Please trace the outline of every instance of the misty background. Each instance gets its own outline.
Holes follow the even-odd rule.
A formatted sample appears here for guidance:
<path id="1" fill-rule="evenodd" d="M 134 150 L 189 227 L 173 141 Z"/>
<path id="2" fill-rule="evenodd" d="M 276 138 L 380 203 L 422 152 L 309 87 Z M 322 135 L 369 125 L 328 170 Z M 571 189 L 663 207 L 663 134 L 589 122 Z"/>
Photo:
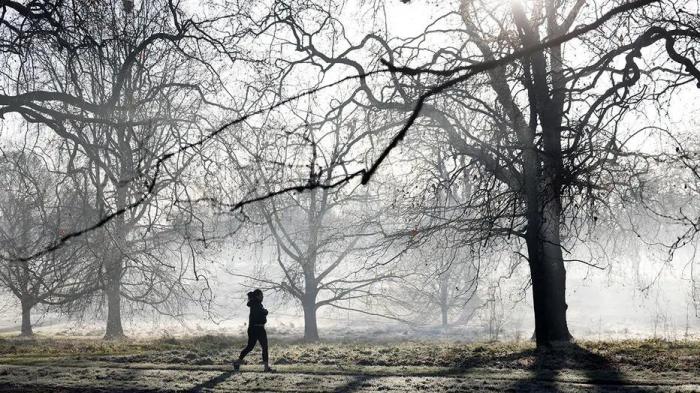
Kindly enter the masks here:
<path id="1" fill-rule="evenodd" d="M 450 123 L 473 124 L 478 134 L 501 124 L 482 108 L 471 111 L 437 99 L 424 120 L 417 122 L 365 186 L 360 179 L 405 122 L 412 107 L 395 110 L 392 99 L 402 95 L 409 104 L 441 76 L 414 77 L 408 70 L 396 87 L 387 75 L 366 77 L 385 109 L 352 83 L 320 88 L 360 69 L 376 70 L 388 56 L 407 67 L 452 66 L 451 60 L 430 62 L 440 48 L 457 53 L 464 31 L 453 11 L 468 4 L 504 16 L 509 2 L 319 2 L 262 2 L 254 6 L 231 2 L 181 2 L 171 11 L 166 3 L 130 2 L 99 3 L 94 11 L 111 17 L 86 22 L 85 31 L 106 42 L 107 49 L 77 49 L 80 73 L 71 74 L 72 56 L 41 42 L 30 56 L 36 75 L 27 75 L 24 62 L 2 53 L 11 71 L 3 74 L 3 98 L 14 92 L 55 89 L 79 96 L 88 103 L 25 104 L 30 112 L 5 110 L 0 128 L 4 265 L 8 273 L 29 257 L 31 276 L 46 274 L 58 283 L 30 307 L 33 333 L 98 337 L 125 334 L 130 337 L 245 333 L 247 320 L 246 291 L 263 288 L 271 337 L 339 339 L 366 338 L 375 339 L 530 340 L 535 328 L 527 244 L 516 232 L 525 230 L 523 201 L 447 146 L 454 141 L 438 131 L 439 113 L 457 113 Z M 698 181 L 678 161 L 662 160 L 678 151 L 675 142 L 697 155 L 699 99 L 697 89 L 683 88 L 693 80 L 657 56 L 661 44 L 645 49 L 644 67 L 670 72 L 669 80 L 646 74 L 635 94 L 650 94 L 615 119 L 613 142 L 625 140 L 625 154 L 601 153 L 605 162 L 580 177 L 601 184 L 602 191 L 583 186 L 570 190 L 571 215 L 562 214 L 568 328 L 575 339 L 661 338 L 670 340 L 700 338 L 700 274 L 697 227 L 670 217 L 680 211 L 692 217 L 698 210 Z M 103 113 L 129 53 L 152 32 L 178 30 L 187 17 L 203 21 L 193 41 L 178 45 L 157 44 L 123 78 L 124 91 L 112 113 Z M 23 304 L 17 291 L 4 284 L 0 301 L 0 333 L 21 332 Z M 568 67 L 585 69 L 601 36 L 624 36 L 617 26 L 587 41 L 567 43 Z M 495 99 L 485 77 L 471 86 L 485 103 Z M 302 286 L 309 275 L 300 259 L 318 261 L 314 288 Z M 590 103 L 620 76 L 614 72 L 608 80 L 579 102 Z M 479 145 L 509 147 L 513 139 L 485 138 Z M 602 14 L 595 6 L 581 11 L 581 24 Z M 368 33 L 382 37 L 382 44 L 359 44 Z M 234 23 L 219 15 L 233 8 L 241 18 Z M 527 100 L 512 78 L 516 104 Z M 584 207 L 589 199 L 608 201 L 606 207 Z M 619 53 L 607 67 L 624 67 L 625 59 Z M 331 68 L 327 53 L 347 57 Z M 612 149 L 592 132 L 591 142 Z M 103 23 L 126 38 L 112 38 Z M 500 214 L 490 225 L 483 224 L 495 210 Z M 309 302 L 323 305 L 311 312 Z M 93 228 L 106 215 L 111 220 Z M 82 42 L 81 32 L 70 38 Z"/>

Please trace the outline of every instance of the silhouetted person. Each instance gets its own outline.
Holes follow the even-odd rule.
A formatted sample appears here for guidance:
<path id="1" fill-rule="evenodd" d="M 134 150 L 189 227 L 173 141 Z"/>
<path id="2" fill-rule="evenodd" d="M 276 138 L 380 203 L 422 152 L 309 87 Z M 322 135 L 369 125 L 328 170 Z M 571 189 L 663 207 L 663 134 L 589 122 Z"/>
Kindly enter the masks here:
<path id="1" fill-rule="evenodd" d="M 250 309 L 249 321 L 247 333 L 248 333 L 248 341 L 247 345 L 241 352 L 239 358 L 234 363 L 234 370 L 239 370 L 241 363 L 246 355 L 254 348 L 256 341 L 260 343 L 262 350 L 262 357 L 265 372 L 275 371 L 269 367 L 268 358 L 268 344 L 266 331 L 264 326 L 267 320 L 266 318 L 268 311 L 262 306 L 263 294 L 259 288 L 255 290 L 247 293 L 248 299 L 247 305 Z"/>

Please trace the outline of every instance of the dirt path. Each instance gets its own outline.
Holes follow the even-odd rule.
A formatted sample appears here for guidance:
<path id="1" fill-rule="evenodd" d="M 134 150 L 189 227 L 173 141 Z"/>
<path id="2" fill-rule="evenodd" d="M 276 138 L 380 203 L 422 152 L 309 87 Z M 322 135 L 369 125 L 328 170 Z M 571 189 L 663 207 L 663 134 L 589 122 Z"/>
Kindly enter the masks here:
<path id="1" fill-rule="evenodd" d="M 408 391 L 431 392 L 544 392 L 700 392 L 700 376 L 682 372 L 649 374 L 642 373 L 621 375 L 599 372 L 572 370 L 550 370 L 528 371 L 475 368 L 464 370 L 435 367 L 394 367 L 360 366 L 350 368 L 316 365 L 279 365 L 275 374 L 262 374 L 258 365 L 244 366 L 241 372 L 234 373 L 230 366 L 198 366 L 173 364 L 88 362 L 63 358 L 15 359 L 9 364 L 0 364 L 0 391 L 20 392 L 134 392 L 254 392 L 271 391 L 294 392 L 404 392 Z"/>

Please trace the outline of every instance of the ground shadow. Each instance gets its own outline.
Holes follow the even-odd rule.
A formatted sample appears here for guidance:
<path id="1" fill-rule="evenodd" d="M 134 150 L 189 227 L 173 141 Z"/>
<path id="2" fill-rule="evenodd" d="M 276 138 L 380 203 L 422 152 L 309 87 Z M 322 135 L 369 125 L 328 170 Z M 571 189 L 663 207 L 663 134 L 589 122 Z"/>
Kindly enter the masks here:
<path id="1" fill-rule="evenodd" d="M 229 379 L 229 378 L 236 373 L 233 371 L 226 371 L 215 377 L 201 383 L 193 387 L 189 392 L 201 392 L 207 389 L 212 390 L 222 383 Z"/>
<path id="2" fill-rule="evenodd" d="M 369 382 L 378 377 L 371 375 L 352 375 L 349 381 L 333 389 L 333 393 L 351 393 L 360 391 L 367 386 Z M 226 371 L 214 377 L 195 386 L 190 389 L 189 392 L 201 392 L 213 390 L 237 373 L 233 371 Z M 291 374 L 292 372 L 280 372 L 283 374 L 287 373 Z"/>
<path id="3" fill-rule="evenodd" d="M 565 344 L 543 350 L 531 349 L 514 354 L 524 365 L 523 370 L 528 370 L 532 372 L 531 376 L 517 381 L 507 390 L 518 392 L 557 392 L 576 391 L 599 392 L 642 392 L 648 390 L 641 386 L 634 385 L 626 379 L 623 373 L 606 357 L 591 351 L 576 344 Z"/>
<path id="4" fill-rule="evenodd" d="M 366 386 L 368 382 L 377 377 L 374 376 L 366 375 L 357 375 L 352 378 L 346 383 L 334 389 L 334 393 L 349 393 L 361 391 Z"/>

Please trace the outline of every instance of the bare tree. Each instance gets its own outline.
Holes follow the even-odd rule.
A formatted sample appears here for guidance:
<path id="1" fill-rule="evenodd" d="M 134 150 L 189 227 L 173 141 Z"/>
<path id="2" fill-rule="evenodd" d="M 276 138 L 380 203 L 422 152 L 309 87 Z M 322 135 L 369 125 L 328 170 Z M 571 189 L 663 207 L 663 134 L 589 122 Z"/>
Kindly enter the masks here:
<path id="1" fill-rule="evenodd" d="M 336 109 L 321 117 L 309 112 L 298 115 L 301 111 L 293 109 L 279 133 L 274 132 L 277 124 L 273 119 L 251 130 L 242 130 L 232 138 L 221 138 L 227 156 L 223 161 L 237 180 L 232 183 L 213 181 L 208 183 L 221 185 L 219 191 L 212 190 L 212 195 L 222 195 L 225 199 L 216 199 L 220 206 L 239 197 L 227 184 L 244 184 L 253 197 L 271 195 L 288 184 L 320 185 L 307 191 L 280 195 L 258 203 L 246 212 L 251 222 L 261 224 L 276 252 L 276 269 L 282 277 L 275 277 L 275 271 L 266 270 L 259 275 L 235 273 L 269 289 L 280 290 L 300 304 L 304 315 L 304 339 L 308 341 L 318 340 L 317 312 L 321 307 L 328 306 L 346 310 L 371 312 L 348 305 L 379 294 L 375 289 L 380 282 L 398 277 L 391 269 L 390 242 L 383 241 L 381 222 L 381 201 L 372 190 L 358 188 L 357 182 L 341 187 L 334 187 L 335 179 L 342 179 L 356 163 L 357 144 L 366 136 L 366 128 L 356 127 L 355 112 Z"/>
<path id="2" fill-rule="evenodd" d="M 315 93 L 327 77 L 349 69 L 357 84 L 332 103 L 331 113 L 345 107 L 364 108 L 366 125 L 373 129 L 364 136 L 366 155 L 358 155 L 353 169 L 343 168 L 342 175 L 322 180 L 331 167 L 316 167 L 316 160 L 300 153 L 305 147 L 316 153 L 316 140 L 302 127 L 271 141 L 273 145 L 289 137 L 294 144 L 282 150 L 306 159 L 309 174 L 301 183 L 280 181 L 280 176 L 262 176 L 284 185 L 256 192 L 259 179 L 252 179 L 253 190 L 231 205 L 233 209 L 291 191 L 315 190 L 313 200 L 359 177 L 365 185 L 414 126 L 441 133 L 457 165 L 449 170 L 455 176 L 473 176 L 478 184 L 461 207 L 472 211 L 465 220 L 450 219 L 471 237 L 520 239 L 526 246 L 531 279 L 538 346 L 571 339 L 566 318 L 566 241 L 577 236 L 580 226 L 595 220 L 597 212 L 625 200 L 626 191 L 637 187 L 650 162 L 658 158 L 638 148 L 639 135 L 653 133 L 653 124 L 631 124 L 629 115 L 636 110 L 658 110 L 656 104 L 684 85 L 700 80 L 695 53 L 699 34 L 697 12 L 687 12 L 674 1 L 641 0 L 588 8 L 585 1 L 490 2 L 462 0 L 417 37 L 393 40 L 385 34 L 371 34 L 356 40 L 348 34 L 335 14 L 342 8 L 334 1 L 274 1 L 272 12 L 256 25 L 255 35 L 268 37 L 277 52 L 278 80 L 251 88 L 271 93 L 278 86 L 271 110 L 312 93 L 289 93 L 296 71 L 313 80 Z M 135 140 L 128 135 L 136 130 L 191 124 L 190 119 L 158 118 L 149 115 L 185 111 L 181 105 L 159 105 L 176 97 L 187 106 L 206 101 L 202 90 L 162 76 L 179 74 L 171 68 L 148 68 L 173 54 L 182 64 L 196 65 L 197 50 L 187 52 L 185 42 L 208 42 L 221 51 L 221 41 L 212 41 L 200 23 L 182 17 L 183 13 L 171 2 L 135 9 L 130 1 L 117 6 L 78 2 L 78 8 L 67 8 L 63 2 L 26 5 L 3 1 L 1 54 L 11 70 L 3 74 L 0 114 L 19 113 L 27 122 L 43 124 L 70 140 L 76 130 L 122 130 L 111 157 L 119 157 L 118 171 L 92 184 L 109 184 L 105 191 L 117 202 L 100 211 L 99 226 L 114 220 L 116 249 L 125 249 L 125 211 L 144 218 L 156 199 L 188 161 L 187 153 L 234 125 L 241 125 L 251 117 L 244 114 L 194 141 L 182 132 L 170 149 L 143 149 L 151 159 L 137 158 L 122 148 Z M 117 277 L 122 265 L 109 262 L 111 302 L 116 310 Z M 100 160 L 86 153 L 102 140 L 71 140 L 83 149 L 81 158 L 96 165 Z M 104 37 L 103 21 L 81 15 L 111 15 L 108 37 Z M 300 166 L 283 154 L 277 169 Z M 391 138 L 376 138 L 377 133 L 397 130 Z M 375 151 L 373 143 L 388 139 L 383 148 Z M 164 94 L 156 105 L 151 102 L 154 95 Z M 121 330 L 115 322 L 114 335 Z"/>
<path id="3" fill-rule="evenodd" d="M 98 290 L 97 284 L 99 273 L 94 264 L 87 263 L 88 257 L 84 243 L 77 241 L 61 249 L 30 260 L 13 260 L 13 257 L 31 254 L 44 247 L 63 233 L 81 225 L 81 205 L 76 203 L 76 192 L 48 167 L 49 163 L 31 149 L 3 151 L 0 161 L 0 186 L 2 190 L 0 204 L 0 245 L 3 257 L 0 261 L 0 283 L 20 301 L 22 313 L 21 336 L 32 336 L 31 311 L 36 305 L 55 306 L 64 306 Z"/>
<path id="4" fill-rule="evenodd" d="M 403 267 L 408 272 L 398 290 L 403 296 L 391 296 L 404 309 L 410 311 L 425 325 L 432 322 L 426 315 L 435 315 L 445 329 L 452 323 L 466 323 L 480 306 L 478 291 L 483 268 L 480 253 L 482 237 L 467 238 L 457 223 L 472 219 L 472 225 L 478 221 L 466 215 L 464 207 L 471 195 L 473 186 L 480 186 L 464 171 L 460 172 L 461 162 L 449 162 L 443 143 L 435 143 L 427 131 L 420 137 L 407 142 L 408 147 L 402 156 L 394 161 L 394 165 L 412 167 L 411 175 L 404 178 L 405 183 L 396 183 L 390 214 L 401 217 L 405 223 L 403 228 L 399 227 L 389 236 L 404 239 L 409 250 L 404 258 Z M 457 168 L 457 176 L 452 172 Z"/>
<path id="5" fill-rule="evenodd" d="M 3 4 L 3 27 L 8 33 L 4 56 L 14 68 L 2 79 L 15 94 L 0 96 L 0 112 L 21 114 L 24 121 L 48 127 L 65 141 L 60 146 L 66 172 L 89 206 L 85 213 L 93 218 L 90 244 L 102 272 L 101 283 L 107 302 L 106 338 L 122 338 L 121 311 L 123 297 L 132 302 L 149 304 L 162 312 L 173 312 L 165 305 L 179 302 L 174 298 L 188 294 L 182 285 L 188 262 L 180 256 L 187 250 L 172 245 L 178 232 L 169 222 L 172 217 L 181 216 L 172 203 L 181 188 L 179 177 L 195 156 L 178 153 L 183 146 L 202 136 L 204 127 L 213 127 L 207 114 L 207 108 L 228 109 L 209 102 L 207 94 L 214 95 L 219 76 L 214 70 L 215 62 L 208 57 L 219 53 L 214 48 L 224 42 L 205 36 L 194 37 L 203 25 L 184 18 L 183 12 L 170 1 L 141 3 L 136 8 L 132 2 L 61 2 L 28 8 L 14 3 Z M 205 42 L 209 51 L 201 51 L 200 42 Z"/>
<path id="6" fill-rule="evenodd" d="M 448 235 L 439 240 L 437 236 L 433 236 L 416 249 L 408 252 L 401 262 L 407 272 L 404 277 L 396 286 L 388 289 L 391 293 L 389 307 L 400 307 L 410 313 L 406 318 L 401 311 L 396 312 L 404 319 L 409 320 L 414 324 L 429 325 L 438 320 L 443 328 L 468 322 L 480 305 L 479 301 L 480 297 L 477 292 L 479 279 L 478 273 L 479 265 L 475 260 L 468 260 L 469 252 L 452 244 L 442 244 L 441 240 L 448 239 Z"/>
<path id="7" fill-rule="evenodd" d="M 379 34 L 368 35 L 356 43 L 346 36 L 339 20 L 310 2 L 277 3 L 276 24 L 292 31 L 292 44 L 303 53 L 298 63 L 317 66 L 324 72 L 333 67 L 350 69 L 367 76 L 380 65 L 389 66 L 390 78 L 362 78 L 350 99 L 367 106 L 391 128 L 393 120 L 408 113 L 407 121 L 393 123 L 398 132 L 362 178 L 365 183 L 412 127 L 434 127 L 441 130 L 449 144 L 489 187 L 477 190 L 473 199 L 491 223 L 486 233 L 492 236 L 519 236 L 527 246 L 532 286 L 538 346 L 571 339 L 566 319 L 566 277 L 564 243 L 577 227 L 614 199 L 615 192 L 636 183 L 640 163 L 649 158 L 634 148 L 635 135 L 648 127 L 633 127 L 624 120 L 635 109 L 646 108 L 647 101 L 656 102 L 678 87 L 700 80 L 693 56 L 698 35 L 695 16 L 669 4 L 664 10 L 648 1 L 626 3 L 603 12 L 583 1 L 487 2 L 463 0 L 457 10 L 447 12 L 417 37 L 390 41 Z M 644 48 L 664 54 L 643 65 L 637 61 Z M 628 33 L 620 40 L 614 30 L 632 15 L 635 24 L 624 27 Z M 310 25 L 294 15 L 313 13 L 320 22 Z M 358 61 L 356 53 L 377 53 L 367 60 Z M 443 37 L 441 48 L 431 47 L 435 36 Z M 322 37 L 331 37 L 332 45 L 323 44 Z"/>

